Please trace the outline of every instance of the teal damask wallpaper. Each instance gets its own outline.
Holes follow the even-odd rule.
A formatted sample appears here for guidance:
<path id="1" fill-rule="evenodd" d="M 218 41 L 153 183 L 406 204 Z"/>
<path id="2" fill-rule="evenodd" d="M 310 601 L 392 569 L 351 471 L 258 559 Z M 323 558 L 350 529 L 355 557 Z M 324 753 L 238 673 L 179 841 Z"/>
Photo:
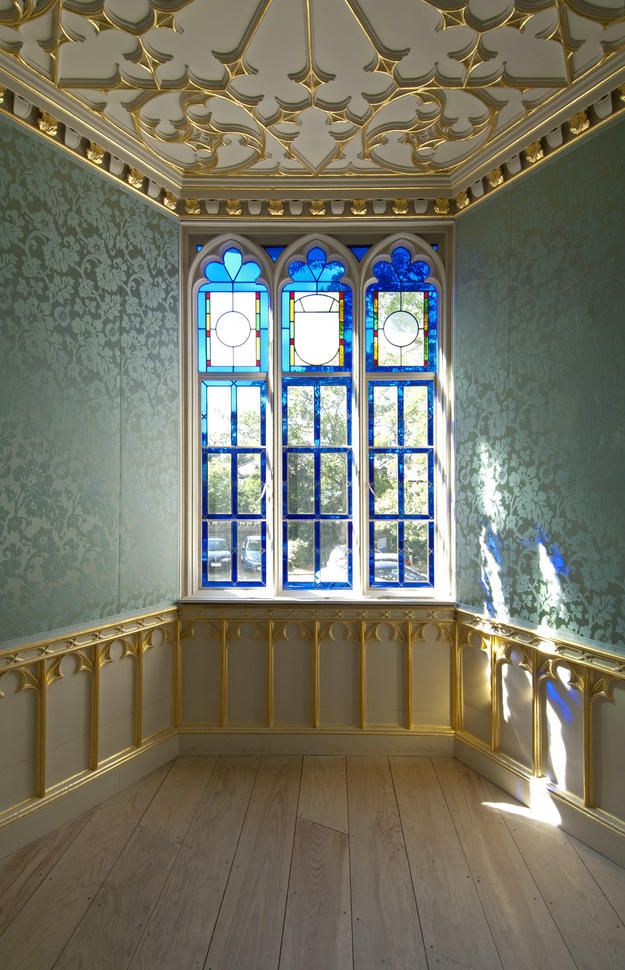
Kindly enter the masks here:
<path id="1" fill-rule="evenodd" d="M 625 649 L 625 164 L 625 125 L 621 121 L 483 202 L 457 224 L 455 384 L 456 411 L 457 594 L 459 602 L 499 616 L 551 627 Z"/>
<path id="2" fill-rule="evenodd" d="M 178 229 L 176 221 L 76 163 L 41 139 L 0 120 L 0 439 L 0 638 L 6 640 L 173 601 L 177 594 L 178 457 Z"/>

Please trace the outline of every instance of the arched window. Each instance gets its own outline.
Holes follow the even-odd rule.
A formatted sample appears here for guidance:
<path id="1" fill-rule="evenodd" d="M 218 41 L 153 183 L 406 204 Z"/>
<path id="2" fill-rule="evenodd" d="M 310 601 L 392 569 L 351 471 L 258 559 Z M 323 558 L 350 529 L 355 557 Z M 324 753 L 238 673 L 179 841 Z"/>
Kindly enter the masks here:
<path id="1" fill-rule="evenodd" d="M 354 596 L 434 595 L 442 552 L 449 551 L 449 523 L 437 523 L 437 509 L 449 509 L 447 480 L 449 415 L 440 380 L 440 344 L 444 270 L 436 251 L 417 237 L 393 237 L 374 246 L 345 246 L 333 238 L 318 236 L 267 248 L 239 237 L 221 237 L 197 248 L 189 283 L 193 333 L 187 348 L 187 372 L 192 391 L 186 428 L 188 484 L 185 533 L 188 543 L 186 593 L 245 587 L 248 593 Z M 449 595 L 449 586 L 439 580 L 438 589 Z"/>

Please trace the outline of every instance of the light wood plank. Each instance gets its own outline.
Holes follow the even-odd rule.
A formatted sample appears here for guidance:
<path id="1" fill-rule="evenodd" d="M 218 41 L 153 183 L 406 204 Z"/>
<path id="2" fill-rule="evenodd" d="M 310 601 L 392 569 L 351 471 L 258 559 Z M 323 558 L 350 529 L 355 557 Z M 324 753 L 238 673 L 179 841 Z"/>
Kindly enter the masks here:
<path id="1" fill-rule="evenodd" d="M 472 771 L 453 759 L 434 758 L 433 762 L 455 826 L 459 836 L 502 962 L 506 970 L 526 970 L 530 967 L 542 970 L 575 970 L 573 960 L 523 859 L 502 818 L 484 806 L 484 802 L 493 801 L 489 783 Z"/>
<path id="2" fill-rule="evenodd" d="M 217 759 L 211 758 L 182 757 L 177 759 L 160 789 L 148 808 L 140 824 L 155 833 L 176 842 L 182 842 L 187 832 Z"/>
<path id="3" fill-rule="evenodd" d="M 66 946 L 55 966 L 55 970 L 123 970 L 127 967 L 179 850 L 175 844 L 139 826 L 95 897 L 83 919 Z"/>
<path id="4" fill-rule="evenodd" d="M 420 757 L 393 757 L 390 762 L 426 950 L 431 967 L 471 965 L 482 970 L 501 970 L 501 963 L 457 834 L 452 821 L 431 760 Z"/>
<path id="5" fill-rule="evenodd" d="M 352 970 L 352 944 L 348 836 L 331 828 L 298 818 L 296 831 L 280 965 L 281 970 Z"/>
<path id="6" fill-rule="evenodd" d="M 180 965 L 191 968 L 203 966 L 232 864 L 259 763 L 257 758 L 233 757 L 220 759 L 210 779 L 194 820 L 172 869 L 131 965 L 134 970 L 167 970 Z"/>
<path id="7" fill-rule="evenodd" d="M 384 758 L 355 757 L 348 759 L 348 793 L 354 970 L 372 970 L 387 967 L 393 970 L 416 970 L 427 967 L 424 948 L 388 760 Z"/>
<path id="8" fill-rule="evenodd" d="M 46 879 L 33 894 L 0 938 L 0 967 L 9 967 L 13 970 L 47 970 L 52 966 L 103 882 L 161 784 L 169 769 L 167 764 L 103 803 L 96 811 Z"/>
<path id="9" fill-rule="evenodd" d="M 506 793 L 486 781 L 486 787 L 490 788 L 492 803 L 503 806 L 499 811 L 523 857 L 570 951 L 578 970 L 621 970 L 625 965 L 625 927 L 617 917 L 614 910 L 562 831 L 556 826 L 540 822 L 524 813 L 529 811 Z M 507 813 L 506 806 L 513 811 Z"/>
<path id="10" fill-rule="evenodd" d="M 282 929 L 285 910 L 301 771 L 300 757 L 264 757 L 259 770 L 228 884 L 205 966 L 206 970 L 273 970 L 278 966 Z"/>
<path id="11" fill-rule="evenodd" d="M 299 817 L 344 833 L 348 833 L 346 769 L 345 757 L 304 757 L 298 813 Z"/>
<path id="12" fill-rule="evenodd" d="M 79 834 L 93 814 L 93 809 L 72 820 L 7 857 L 0 862 L 0 933 L 1 935 L 40 884 Z"/>
<path id="13" fill-rule="evenodd" d="M 571 836 L 567 836 L 569 842 L 574 848 L 603 892 L 622 921 L 625 922 L 625 869 Z"/>

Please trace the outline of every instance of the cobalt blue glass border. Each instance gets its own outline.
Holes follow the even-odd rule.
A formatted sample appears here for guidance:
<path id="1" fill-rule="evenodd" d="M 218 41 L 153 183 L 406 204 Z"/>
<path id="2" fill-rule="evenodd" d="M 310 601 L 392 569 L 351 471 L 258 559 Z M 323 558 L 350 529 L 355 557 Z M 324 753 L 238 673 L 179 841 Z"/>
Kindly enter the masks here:
<path id="1" fill-rule="evenodd" d="M 434 396 L 433 381 L 373 379 L 369 381 L 367 390 L 368 406 L 369 482 L 374 483 L 374 455 L 379 454 L 394 454 L 398 456 L 398 514 L 375 514 L 374 488 L 369 487 L 369 585 L 373 588 L 429 587 L 434 585 Z M 424 515 L 404 514 L 404 454 L 428 454 L 428 513 Z M 428 582 L 411 582 L 405 580 L 404 543 L 404 522 L 428 522 Z M 397 389 L 398 411 L 398 445 L 379 447 L 374 446 L 374 387 L 393 387 Z M 404 410 L 404 388 L 411 387 L 427 387 L 427 425 L 428 447 L 404 446 L 405 433 Z M 396 522 L 398 526 L 398 580 L 386 582 L 375 579 L 375 522 Z"/>
<path id="2" fill-rule="evenodd" d="M 266 382 L 262 380 L 202 380 L 201 385 L 200 412 L 201 416 L 202 474 L 201 482 L 202 532 L 201 567 L 203 588 L 262 587 L 266 586 L 266 486 L 267 482 L 266 429 Z M 207 480 L 206 457 L 213 454 L 227 454 L 231 456 L 232 499 L 230 513 L 207 513 L 206 490 Z M 220 523 L 231 522 L 231 541 L 232 569 L 230 581 L 213 581 L 208 578 L 207 562 L 204 558 L 207 528 L 210 522 Z M 206 393 L 208 387 L 231 387 L 231 446 L 207 446 L 207 408 Z M 237 459 L 238 454 L 259 454 L 261 461 L 261 513 L 238 512 Z M 260 387 L 260 446 L 238 446 L 237 409 L 236 395 L 238 387 Z M 259 581 L 238 579 L 238 522 L 259 522 L 261 534 L 261 577 Z"/>
<path id="3" fill-rule="evenodd" d="M 352 511 L 353 469 L 352 436 L 352 377 L 305 378 L 292 376 L 283 378 L 282 389 L 282 496 L 283 518 L 283 587 L 287 589 L 314 589 L 353 588 L 353 538 Z M 305 583 L 288 580 L 288 523 L 292 521 L 308 521 L 314 524 L 315 561 L 314 566 L 315 576 L 320 573 L 320 523 L 326 521 L 347 522 L 347 557 L 348 577 L 347 582 L 321 582 Z M 325 453 L 342 453 L 347 455 L 347 514 L 320 513 L 320 455 Z M 313 514 L 288 513 L 288 456 L 291 452 L 315 455 L 314 469 L 315 479 L 315 510 Z M 288 390 L 290 386 L 301 387 L 310 387 L 314 388 L 313 445 L 305 446 L 288 446 Z M 346 388 L 346 402 L 347 422 L 345 446 L 321 446 L 321 390 L 322 386 L 340 386 Z"/>

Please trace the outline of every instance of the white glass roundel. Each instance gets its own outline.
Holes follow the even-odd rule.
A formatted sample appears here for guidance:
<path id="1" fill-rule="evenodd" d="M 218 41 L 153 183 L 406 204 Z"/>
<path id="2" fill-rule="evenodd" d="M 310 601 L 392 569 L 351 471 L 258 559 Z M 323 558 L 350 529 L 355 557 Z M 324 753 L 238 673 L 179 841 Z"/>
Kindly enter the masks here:
<path id="1" fill-rule="evenodd" d="M 216 324 L 216 330 L 219 340 L 225 345 L 233 348 L 241 346 L 246 342 L 249 337 L 251 331 L 251 327 L 248 319 L 242 312 L 231 310 L 223 313 L 219 318 Z"/>
<path id="2" fill-rule="evenodd" d="M 405 310 L 397 310 L 388 315 L 385 321 L 383 328 L 386 339 L 393 345 L 397 347 L 405 347 L 413 343 L 419 332 L 419 323 L 413 314 Z"/>

